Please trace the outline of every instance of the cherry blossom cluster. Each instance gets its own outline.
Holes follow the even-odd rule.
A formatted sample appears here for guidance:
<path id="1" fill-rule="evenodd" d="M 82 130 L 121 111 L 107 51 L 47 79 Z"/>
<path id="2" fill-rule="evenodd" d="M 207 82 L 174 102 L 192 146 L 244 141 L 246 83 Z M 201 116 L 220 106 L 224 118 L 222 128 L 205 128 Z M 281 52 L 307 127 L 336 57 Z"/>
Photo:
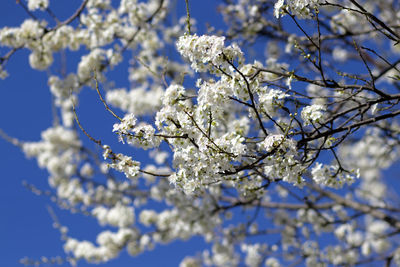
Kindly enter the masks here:
<path id="1" fill-rule="evenodd" d="M 0 78 L 7 78 L 7 61 L 22 49 L 30 51 L 28 60 L 32 69 L 49 72 L 47 85 L 54 100 L 54 124 L 42 132 L 40 141 L 26 142 L 10 137 L 0 131 L 0 136 L 20 147 L 27 157 L 36 159 L 39 167 L 47 170 L 50 191 L 28 186 L 33 192 L 49 196 L 59 207 L 93 218 L 103 228 L 94 240 L 82 240 L 69 232 L 67 226 L 60 231 L 68 261 L 74 265 L 81 259 L 91 263 L 102 263 L 116 258 L 125 249 L 133 256 L 149 251 L 158 245 L 201 237 L 205 247 L 191 255 L 182 255 L 181 267 L 214 266 L 265 266 L 274 267 L 291 265 L 320 266 L 351 266 L 371 263 L 400 265 L 400 249 L 397 241 L 400 225 L 397 193 L 383 175 L 399 161 L 400 125 L 398 121 L 400 97 L 398 92 L 399 70 L 399 7 L 394 1 L 244 0 L 222 1 L 218 8 L 227 24 L 226 30 L 209 27 L 206 33 L 189 13 L 174 17 L 173 1 L 161 0 L 85 0 L 67 20 L 38 19 L 35 14 L 51 13 L 53 2 L 46 0 L 19 1 L 31 16 L 18 26 L 0 28 L 0 44 L 11 52 L 0 58 Z M 81 92 L 91 90 L 105 107 L 104 114 L 92 116 L 113 116 L 115 124 L 100 126 L 115 134 L 115 140 L 107 140 L 81 120 Z M 60 53 L 74 54 L 75 65 L 61 74 L 53 71 Z M 115 78 L 112 71 L 125 65 L 128 85 Z M 192 1 L 185 1 L 190 9 Z"/>
<path id="2" fill-rule="evenodd" d="M 279 18 L 282 13 L 286 12 L 282 10 L 287 7 L 290 11 L 290 13 L 300 18 L 311 18 L 312 16 L 312 10 L 317 8 L 320 1 L 321 0 L 288 0 L 285 4 L 285 0 L 279 0 L 275 3 L 274 10 L 275 8 L 274 13 L 277 18 Z"/>

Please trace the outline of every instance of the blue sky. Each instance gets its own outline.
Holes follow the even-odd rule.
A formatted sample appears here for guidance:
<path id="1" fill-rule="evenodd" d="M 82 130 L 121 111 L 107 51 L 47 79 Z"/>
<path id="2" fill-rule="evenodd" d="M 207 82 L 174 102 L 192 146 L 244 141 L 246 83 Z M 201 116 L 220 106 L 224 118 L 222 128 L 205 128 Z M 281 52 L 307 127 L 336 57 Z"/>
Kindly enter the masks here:
<path id="1" fill-rule="evenodd" d="M 45 190 L 49 188 L 47 184 L 47 172 L 38 168 L 35 159 L 26 159 L 19 149 L 0 139 L 0 151 L 2 151 L 0 163 L 2 184 L 0 188 L 0 210 L 1 214 L 0 225 L 0 266 L 22 266 L 18 263 L 21 258 L 28 257 L 34 259 L 38 259 L 42 256 L 52 257 L 57 256 L 65 256 L 58 231 L 51 226 L 53 222 L 47 210 L 48 205 L 52 206 L 62 224 L 69 226 L 71 236 L 79 238 L 92 240 L 101 229 L 94 220 L 77 214 L 72 215 L 68 212 L 59 209 L 47 197 L 34 195 L 22 185 L 23 180 Z M 6 68 L 10 75 L 6 80 L 0 80 L 1 97 L 0 102 L 0 128 L 10 135 L 26 141 L 36 141 L 40 139 L 40 133 L 52 124 L 50 93 L 47 86 L 47 73 L 32 70 L 29 66 L 28 59 L 29 51 L 23 50 L 15 54 L 8 63 Z M 117 260 L 97 266 L 159 266 L 162 261 L 164 266 L 177 266 L 181 259 L 187 254 L 193 254 L 202 243 L 199 237 L 189 243 L 179 242 L 166 246 L 158 246 L 154 251 L 145 253 L 135 258 L 130 257 L 125 251 Z M 96 133 L 104 138 L 114 137 L 111 132 L 112 125 L 115 121 L 104 109 L 95 92 L 86 90 L 78 110 L 83 124 L 89 129 L 95 129 Z M 191 1 L 191 15 L 199 21 L 199 30 L 205 30 L 205 21 L 218 21 L 215 0 Z M 27 16 L 23 9 L 13 1 L 3 1 L 0 10 L 0 27 L 9 26 L 18 26 Z M 60 0 L 51 2 L 51 8 L 64 20 L 82 1 L 75 1 Z M 184 1 L 178 0 L 177 14 L 184 15 Z M 121 81 L 126 80 L 126 70 L 121 67 L 120 75 Z M 92 266 L 80 260 L 78 266 Z M 1 56 L 8 50 L 0 47 Z"/>

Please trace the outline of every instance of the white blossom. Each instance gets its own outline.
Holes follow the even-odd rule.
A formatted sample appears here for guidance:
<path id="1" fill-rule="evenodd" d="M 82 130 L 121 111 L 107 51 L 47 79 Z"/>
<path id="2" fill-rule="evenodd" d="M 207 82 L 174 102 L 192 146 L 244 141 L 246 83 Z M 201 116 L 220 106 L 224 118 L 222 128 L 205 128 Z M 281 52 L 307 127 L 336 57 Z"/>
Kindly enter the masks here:
<path id="1" fill-rule="evenodd" d="M 236 45 L 232 45 L 228 47 L 225 47 L 224 44 L 225 37 L 213 36 L 209 36 L 185 35 L 180 37 L 177 43 L 177 48 L 180 54 L 188 59 L 192 63 L 191 67 L 196 71 L 201 72 L 207 71 L 205 70 L 212 68 L 212 65 L 218 66 L 222 66 L 223 69 L 229 67 L 225 60 L 230 60 L 239 59 L 239 63 L 241 63 L 242 52 Z"/>
<path id="2" fill-rule="evenodd" d="M 104 207 L 96 207 L 92 212 L 93 215 L 96 216 L 99 221 L 100 224 L 107 224 L 119 227 L 127 227 L 133 224 L 134 220 L 134 211 L 133 207 L 129 207 L 125 206 L 118 202 L 115 206 L 110 209 L 108 209 Z"/>
<path id="3" fill-rule="evenodd" d="M 312 16 L 312 9 L 317 8 L 320 1 L 318 0 L 286 0 L 290 11 L 292 14 L 297 16 L 300 18 L 311 18 Z M 275 17 L 279 18 L 281 10 L 284 6 L 284 0 L 279 0 L 275 3 L 274 12 Z"/>
<path id="4" fill-rule="evenodd" d="M 265 262 L 265 266 L 270 267 L 281 267 L 281 264 L 280 264 L 278 259 L 271 257 L 269 259 L 268 257 L 266 261 Z"/>
<path id="5" fill-rule="evenodd" d="M 132 129 L 133 129 L 135 125 L 137 120 L 134 115 L 133 113 L 125 115 L 125 116 L 120 123 L 114 124 L 113 128 L 113 132 L 117 132 L 120 134 L 129 134 Z"/>
<path id="6" fill-rule="evenodd" d="M 302 109 L 301 114 L 301 116 L 303 120 L 305 125 L 308 125 L 312 123 L 317 123 L 322 122 L 322 121 L 324 117 L 324 113 L 326 110 L 324 106 L 316 104 L 305 107 L 305 108 Z"/>
<path id="7" fill-rule="evenodd" d="M 49 4 L 49 0 L 29 0 L 28 3 L 28 9 L 32 11 L 33 11 L 37 9 L 41 9 L 43 10 L 47 8 Z"/>

